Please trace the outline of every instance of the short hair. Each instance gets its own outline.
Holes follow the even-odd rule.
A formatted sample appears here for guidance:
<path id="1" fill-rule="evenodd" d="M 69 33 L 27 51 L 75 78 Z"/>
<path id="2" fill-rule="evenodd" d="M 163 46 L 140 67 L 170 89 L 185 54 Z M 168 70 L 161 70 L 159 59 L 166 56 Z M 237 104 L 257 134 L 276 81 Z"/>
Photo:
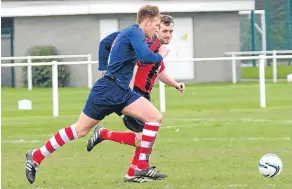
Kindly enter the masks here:
<path id="1" fill-rule="evenodd" d="M 161 23 L 167 26 L 171 25 L 169 24 L 174 24 L 173 17 L 169 15 L 163 14 L 162 14 L 160 18 L 161 18 Z"/>
<path id="2" fill-rule="evenodd" d="M 145 19 L 150 18 L 160 17 L 160 12 L 158 6 L 154 5 L 146 5 L 142 7 L 141 7 L 138 12 L 137 15 L 137 21 L 136 19 L 137 24 L 141 24 Z"/>

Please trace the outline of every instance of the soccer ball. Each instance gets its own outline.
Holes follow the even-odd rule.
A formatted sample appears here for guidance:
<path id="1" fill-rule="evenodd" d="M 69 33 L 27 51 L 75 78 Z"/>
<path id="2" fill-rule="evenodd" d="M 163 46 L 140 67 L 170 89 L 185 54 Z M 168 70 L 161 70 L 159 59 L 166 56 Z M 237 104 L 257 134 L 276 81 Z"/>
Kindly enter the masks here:
<path id="1" fill-rule="evenodd" d="M 276 176 L 280 174 L 282 170 L 283 166 L 281 159 L 276 155 L 274 154 L 265 154 L 260 160 L 258 165 L 259 171 L 263 176 L 271 178 Z"/>

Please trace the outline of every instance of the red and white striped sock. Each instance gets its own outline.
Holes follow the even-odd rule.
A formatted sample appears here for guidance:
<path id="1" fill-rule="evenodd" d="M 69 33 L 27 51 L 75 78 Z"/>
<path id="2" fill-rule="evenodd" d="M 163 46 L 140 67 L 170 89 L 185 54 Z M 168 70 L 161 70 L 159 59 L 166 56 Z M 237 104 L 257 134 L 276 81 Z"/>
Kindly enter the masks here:
<path id="1" fill-rule="evenodd" d="M 74 125 L 67 127 L 60 130 L 53 136 L 51 137 L 49 141 L 46 142 L 44 146 L 41 147 L 41 148 L 34 151 L 33 156 L 34 161 L 38 163 L 39 164 L 41 163 L 43 159 L 65 144 L 73 140 L 78 138 Z"/>
<path id="2" fill-rule="evenodd" d="M 149 123 L 145 123 L 142 133 L 142 138 L 140 151 L 139 158 L 137 166 L 138 169 L 147 169 L 149 166 L 149 157 L 151 156 L 152 150 L 158 131 L 160 127 L 160 123 L 148 122 Z"/>
<path id="3" fill-rule="evenodd" d="M 126 144 L 131 146 L 135 146 L 135 141 L 136 137 L 135 133 L 131 132 L 121 132 L 111 131 L 107 129 L 102 129 L 100 132 L 101 138 L 104 140 L 109 140 L 123 144 Z"/>

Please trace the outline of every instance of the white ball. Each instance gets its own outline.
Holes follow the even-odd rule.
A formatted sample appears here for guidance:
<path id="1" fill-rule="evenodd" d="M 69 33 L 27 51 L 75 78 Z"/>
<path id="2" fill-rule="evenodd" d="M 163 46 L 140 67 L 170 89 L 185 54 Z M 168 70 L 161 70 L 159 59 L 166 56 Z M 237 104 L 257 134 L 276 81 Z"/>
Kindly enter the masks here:
<path id="1" fill-rule="evenodd" d="M 265 154 L 260 160 L 258 165 L 259 171 L 263 176 L 271 178 L 276 176 L 280 174 L 282 170 L 283 166 L 281 159 L 276 155 L 274 154 Z"/>

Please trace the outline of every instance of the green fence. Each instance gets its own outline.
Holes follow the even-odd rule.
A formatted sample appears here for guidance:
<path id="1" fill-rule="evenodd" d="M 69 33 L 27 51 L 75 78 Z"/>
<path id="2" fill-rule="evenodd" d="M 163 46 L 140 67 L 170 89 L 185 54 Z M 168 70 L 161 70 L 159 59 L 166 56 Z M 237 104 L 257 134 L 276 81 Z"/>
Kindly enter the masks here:
<path id="1" fill-rule="evenodd" d="M 266 40 L 267 50 L 292 50 L 292 36 L 291 32 L 292 28 L 291 22 L 292 18 L 292 0 L 256 0 L 256 10 L 265 10 L 266 18 L 265 16 L 266 28 Z M 259 26 L 261 26 L 260 16 L 256 14 L 252 14 L 248 15 L 241 15 L 241 51 L 255 51 L 253 50 L 262 51 L 262 36 L 254 25 L 256 24 Z"/>
<path id="2" fill-rule="evenodd" d="M 3 40 L 4 37 L 9 38 L 8 41 L 9 39 L 9 47 L 7 46 L 3 47 L 3 46 L 0 48 L 9 48 L 10 53 L 9 53 L 12 58 L 14 55 L 14 37 L 13 37 L 14 35 L 13 28 L 11 27 L 7 28 L 1 28 L 1 39 Z M 14 76 L 15 74 L 14 67 L 11 67 L 10 69 L 10 73 L 11 77 L 10 84 L 11 87 L 15 87 L 15 80 Z M 13 59 L 12 61 L 11 59 L 10 63 L 14 63 Z"/>

